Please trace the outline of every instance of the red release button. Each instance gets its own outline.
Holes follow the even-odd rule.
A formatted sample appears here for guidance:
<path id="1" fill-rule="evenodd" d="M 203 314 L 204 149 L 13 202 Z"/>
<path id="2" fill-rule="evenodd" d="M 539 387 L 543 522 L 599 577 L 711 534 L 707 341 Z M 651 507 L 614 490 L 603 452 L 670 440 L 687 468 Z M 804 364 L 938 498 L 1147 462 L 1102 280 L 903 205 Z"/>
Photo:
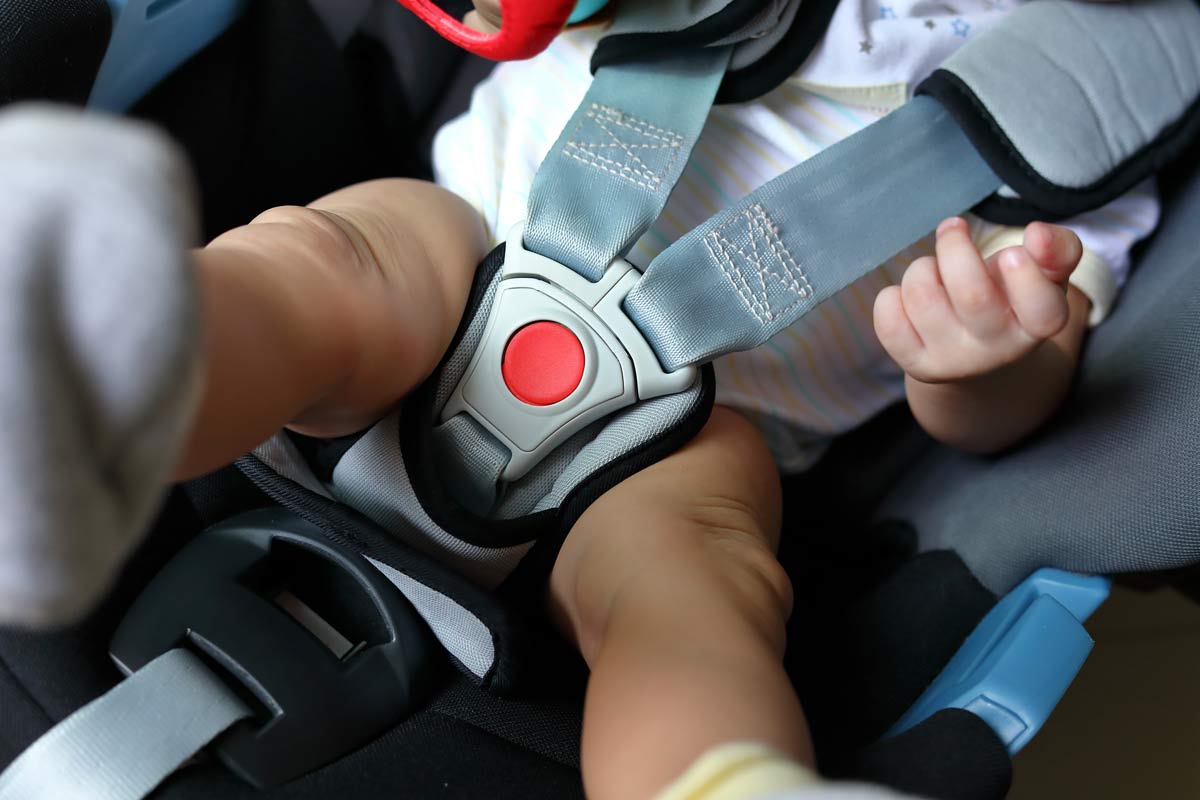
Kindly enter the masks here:
<path id="1" fill-rule="evenodd" d="M 564 400 L 578 387 L 583 377 L 585 362 L 584 350 L 577 336 L 564 325 L 547 321 L 540 321 L 525 326 L 515 333 L 507 344 L 502 361 L 502 375 L 507 386 L 516 398 L 530 405 L 547 406 Z"/>

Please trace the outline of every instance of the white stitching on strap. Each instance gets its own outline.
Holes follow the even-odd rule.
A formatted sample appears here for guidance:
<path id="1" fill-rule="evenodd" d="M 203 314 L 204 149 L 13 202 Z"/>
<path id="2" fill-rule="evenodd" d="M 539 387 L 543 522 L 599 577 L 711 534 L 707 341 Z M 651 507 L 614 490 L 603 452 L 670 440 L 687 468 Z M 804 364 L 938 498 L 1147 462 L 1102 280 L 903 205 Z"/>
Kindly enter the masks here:
<path id="1" fill-rule="evenodd" d="M 782 240 L 777 226 L 760 203 L 755 203 L 704 236 L 704 242 L 711 256 L 738 293 L 744 304 L 763 327 L 773 322 L 777 316 L 786 314 L 812 295 L 813 290 L 804 272 L 799 266 Z M 773 308 L 768 288 L 768 279 L 793 297 L 792 302 L 783 308 Z M 749 252 L 733 242 L 741 234 L 745 235 L 750 245 Z"/>
<path id="2" fill-rule="evenodd" d="M 655 191 L 659 190 L 675 162 L 684 144 L 684 137 L 674 132 L 635 118 L 613 107 L 592 102 L 581 118 L 574 132 L 563 148 L 563 154 L 638 186 Z M 671 151 L 665 162 L 657 171 L 643 160 L 653 150 Z M 604 141 L 579 141 L 586 126 L 591 134 L 601 134 Z M 602 156 L 599 151 L 604 151 L 617 156 L 619 160 Z"/>

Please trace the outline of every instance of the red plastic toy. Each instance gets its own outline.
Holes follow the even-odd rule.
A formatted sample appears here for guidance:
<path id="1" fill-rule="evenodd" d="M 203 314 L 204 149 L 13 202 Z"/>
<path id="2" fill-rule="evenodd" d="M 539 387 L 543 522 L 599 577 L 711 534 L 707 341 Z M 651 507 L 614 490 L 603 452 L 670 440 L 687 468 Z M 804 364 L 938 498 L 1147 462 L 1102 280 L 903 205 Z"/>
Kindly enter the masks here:
<path id="1" fill-rule="evenodd" d="M 444 38 L 472 53 L 497 61 L 516 60 L 531 58 L 544 50 L 563 29 L 575 6 L 575 0 L 501 0 L 502 29 L 491 35 L 471 29 L 436 5 L 432 0 L 398 0 Z"/>

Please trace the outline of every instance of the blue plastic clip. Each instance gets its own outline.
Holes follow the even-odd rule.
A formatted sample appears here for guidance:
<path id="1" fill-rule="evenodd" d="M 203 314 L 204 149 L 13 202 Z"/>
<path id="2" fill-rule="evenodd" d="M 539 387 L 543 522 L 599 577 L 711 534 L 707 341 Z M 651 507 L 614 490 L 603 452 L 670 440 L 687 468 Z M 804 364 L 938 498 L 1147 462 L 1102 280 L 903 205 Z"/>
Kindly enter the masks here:
<path id="1" fill-rule="evenodd" d="M 945 708 L 961 708 L 979 715 L 1003 740 L 1010 754 L 1016 754 L 1038 732 L 1077 674 L 1094 645 L 1082 624 L 1109 596 L 1111 581 L 1102 577 L 1087 577 L 1044 567 L 1006 595 L 978 625 L 933 683 L 885 735 L 893 737 Z"/>
<path id="2" fill-rule="evenodd" d="M 567 20 L 568 24 L 575 24 L 589 19 L 596 14 L 608 4 L 608 0 L 578 0 L 573 11 Z"/>
<path id="3" fill-rule="evenodd" d="M 108 50 L 96 79 L 89 101 L 90 107 L 113 112 L 124 112 L 164 78 L 223 32 L 242 12 L 248 0 L 107 0 L 113 17 L 113 32 Z"/>

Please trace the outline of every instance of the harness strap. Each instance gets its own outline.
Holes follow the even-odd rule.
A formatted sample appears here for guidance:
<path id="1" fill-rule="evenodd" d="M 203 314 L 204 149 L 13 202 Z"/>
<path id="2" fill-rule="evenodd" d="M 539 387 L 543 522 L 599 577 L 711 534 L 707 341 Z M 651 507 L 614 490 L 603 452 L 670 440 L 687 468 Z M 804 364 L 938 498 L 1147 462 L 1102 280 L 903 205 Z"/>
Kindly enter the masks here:
<path id="1" fill-rule="evenodd" d="M 937 101 L 919 96 L 890 115 L 808 159 L 685 235 L 655 259 L 626 299 L 625 309 L 669 371 L 756 346 L 788 327 L 825 300 L 936 227 L 941 218 L 967 210 L 1000 187 L 1000 181 L 950 115 Z"/>
<path id="2" fill-rule="evenodd" d="M 661 213 L 697 141 L 729 57 L 728 49 L 706 49 L 660 62 L 604 67 L 535 176 L 524 233 L 506 249 L 506 265 L 517 277 L 538 266 L 517 257 L 522 250 L 567 268 L 549 280 L 581 292 L 615 297 L 602 325 L 617 325 L 626 314 L 628 331 L 619 345 L 632 353 L 640 337 L 646 356 L 637 366 L 637 392 L 631 391 L 627 375 L 588 385 L 597 403 L 548 412 L 528 411 L 504 400 L 506 388 L 489 376 L 513 330 L 552 312 L 500 304 L 492 312 L 498 332 L 478 349 L 434 436 L 442 452 L 441 467 L 462 488 L 457 499 L 476 514 L 488 513 L 506 470 L 522 478 L 529 466 L 512 467 L 519 452 L 527 461 L 564 429 L 570 434 L 595 418 L 601 401 L 623 406 L 657 396 L 642 387 L 643 371 L 665 370 L 666 378 L 730 352 L 753 348 L 785 329 L 813 308 L 934 228 L 942 218 L 964 211 L 995 191 L 1001 182 L 945 108 L 933 98 L 919 97 L 882 120 L 805 161 L 684 236 L 656 258 L 642 276 L 615 274 L 614 260 L 630 249 Z M 624 300 L 603 280 L 618 280 L 628 293 Z M 589 283 L 571 281 L 572 271 Z"/>
<path id="3" fill-rule="evenodd" d="M 598 70 L 588 92 L 538 170 L 531 191 L 524 237 L 526 248 L 573 269 L 591 281 L 598 281 L 616 257 L 625 254 L 657 219 L 684 170 L 709 113 L 730 58 L 730 47 L 702 48 L 663 59 L 607 66 Z"/>
<path id="4" fill-rule="evenodd" d="M 1101 136 L 1110 146 L 1103 160 L 1105 171 L 1157 140 L 1172 146 L 1187 141 L 1200 113 L 1190 110 L 1195 81 L 1181 77 L 1169 103 L 1147 102 L 1102 77 L 1134 69 L 1146 95 L 1154 79 L 1186 67 L 1185 34 L 1160 35 L 1162 22 L 1177 18 L 1179 31 L 1200 24 L 1192 0 L 1149 0 L 1135 25 L 1125 10 L 1067 3 L 1027 4 L 954 59 L 954 81 L 971 91 L 969 109 L 950 95 L 923 96 L 784 173 L 682 237 L 655 258 L 642 276 L 620 260 L 663 210 L 703 128 L 720 73 L 732 63 L 728 48 L 690 46 L 691 52 L 605 65 L 536 174 L 524 228 L 510 231 L 494 292 L 477 310 L 484 323 L 471 329 L 479 338 L 454 356 L 441 374 L 433 437 L 443 475 L 460 488 L 454 498 L 471 513 L 487 518 L 511 489 L 543 483 L 553 467 L 538 468 L 555 449 L 612 412 L 694 386 L 691 368 L 732 352 L 754 348 L 785 330 L 814 308 L 935 228 L 940 219 L 966 211 L 1015 181 L 996 148 L 1017 159 L 1003 134 L 979 133 L 1009 123 L 1030 141 L 1044 173 L 1060 151 Z M 583 376 L 569 374 L 559 400 L 545 404 L 526 402 L 508 380 L 509 344 L 517 333 L 543 321 L 567 327 L 587 352 Z M 1030 59 L 1016 80 L 994 65 L 1014 48 Z M 527 365 L 557 391 L 562 390 L 546 356 Z M 1045 108 L 1032 119 L 1019 113 L 1034 83 Z M 1095 41 L 1055 50 L 1057 42 L 1075 42 L 1076 25 L 1084 16 Z M 1112 108 L 1124 122 L 1119 132 L 1090 131 Z M 1126 27 L 1144 41 L 1136 59 L 1124 45 Z M 1137 180 L 1153 163 L 1151 154 L 1120 179 Z M 1054 114 L 1056 98 L 1070 103 L 1072 114 Z M 1033 56 L 1053 50 L 1057 56 L 1049 66 Z M 1162 41 L 1160 57 L 1144 55 Z"/>
<path id="5" fill-rule="evenodd" d="M 0 800 L 140 800 L 220 733 L 251 713 L 244 703 L 190 651 L 177 649 L 164 653 L 99 698 L 82 707 L 44 734 L 0 775 Z"/>

